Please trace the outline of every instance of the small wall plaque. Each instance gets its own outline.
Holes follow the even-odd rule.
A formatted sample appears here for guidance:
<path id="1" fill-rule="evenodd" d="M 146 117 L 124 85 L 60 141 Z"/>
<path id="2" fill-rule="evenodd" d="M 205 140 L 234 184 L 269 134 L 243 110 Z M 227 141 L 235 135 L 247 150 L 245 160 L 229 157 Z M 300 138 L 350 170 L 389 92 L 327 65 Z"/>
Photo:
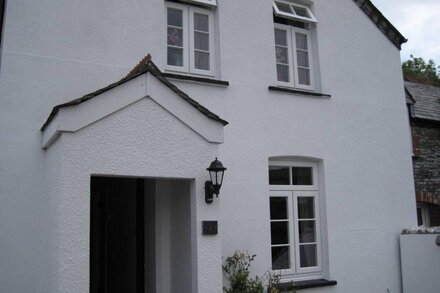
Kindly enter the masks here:
<path id="1" fill-rule="evenodd" d="M 217 221 L 202 221 L 202 234 L 205 235 L 217 235 L 218 233 L 218 225 Z"/>

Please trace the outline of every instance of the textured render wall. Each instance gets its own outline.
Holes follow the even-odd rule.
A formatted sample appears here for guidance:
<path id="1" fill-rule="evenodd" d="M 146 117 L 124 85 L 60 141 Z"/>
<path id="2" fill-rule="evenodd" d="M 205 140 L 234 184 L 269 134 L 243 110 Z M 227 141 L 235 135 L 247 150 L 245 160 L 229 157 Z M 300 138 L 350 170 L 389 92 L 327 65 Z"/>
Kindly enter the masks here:
<path id="1" fill-rule="evenodd" d="M 121 31 L 133 31 L 136 26 L 141 30 L 143 26 L 129 24 L 115 23 L 115 19 L 129 19 L 126 5 L 130 6 L 130 15 L 137 12 L 140 19 L 148 18 L 151 11 L 147 9 L 148 2 L 136 10 L 136 1 L 112 8 L 97 2 L 95 4 L 64 1 L 25 1 L 7 1 L 2 48 L 0 74 L 0 174 L 0 196 L 2 203 L 0 207 L 0 230 L 2 234 L 0 238 L 0 292 L 60 292 L 56 275 L 59 271 L 56 245 L 59 237 L 58 230 L 57 196 L 49 190 L 55 187 L 45 187 L 56 183 L 54 174 L 46 174 L 47 156 L 41 149 L 41 134 L 39 130 L 54 105 L 73 99 L 106 85 L 123 76 L 131 65 L 135 64 L 145 51 L 147 39 L 140 45 L 137 53 L 130 52 L 120 55 L 121 51 L 125 51 L 131 47 L 128 42 L 124 44 L 124 36 L 136 43 L 140 38 L 133 38 L 125 33 L 117 33 L 116 26 Z M 100 33 L 112 27 L 112 36 Z"/>
<path id="2" fill-rule="evenodd" d="M 201 236 L 201 220 L 218 214 L 218 203 L 208 207 L 204 202 L 203 183 L 206 178 L 206 164 L 216 156 L 218 145 L 210 144 L 150 99 L 144 99 L 75 133 L 63 134 L 60 139 L 64 156 L 62 163 L 59 215 L 60 234 L 59 265 L 60 269 L 59 290 L 66 292 L 87 292 L 89 282 L 89 191 L 91 174 L 195 179 L 196 194 L 191 197 L 191 212 L 193 217 L 196 212 L 196 224 L 192 232 L 198 235 L 197 243 L 192 243 L 192 246 L 197 246 L 196 257 L 198 264 L 198 281 L 199 292 L 217 292 L 216 288 L 221 288 L 221 245 L 219 237 L 207 238 Z"/>
<path id="3" fill-rule="evenodd" d="M 59 216 L 57 212 L 59 208 L 59 196 L 61 188 L 61 180 L 62 148 L 60 142 L 55 142 L 52 148 L 45 153 L 44 172 L 47 182 L 45 191 L 42 199 L 44 200 L 47 206 L 46 213 L 46 221 L 36 218 L 35 223 L 30 227 L 40 234 L 31 243 L 37 244 L 43 238 L 44 251 L 49 255 L 45 255 L 48 265 L 44 268 L 45 272 L 42 278 L 45 282 L 35 282 L 36 287 L 33 292 L 42 292 L 48 288 L 52 289 L 57 287 L 60 273 L 58 264 L 59 254 L 59 240 L 58 236 L 60 231 L 59 223 L 55 220 Z M 15 284 L 12 288 L 21 288 L 17 291 L 32 292 L 32 289 L 25 288 L 26 284 L 22 283 L 21 285 Z M 41 264 L 38 263 L 34 266 L 42 270 Z M 8 280 L 17 281 L 16 277 L 13 277 Z"/>
<path id="4" fill-rule="evenodd" d="M 268 92 L 267 86 L 275 83 L 275 73 L 272 24 L 271 1 L 223 1 L 219 7 L 229 15 L 219 14 L 222 61 L 222 78 L 231 81 L 229 88 L 210 90 L 203 86 L 179 84 L 231 123 L 225 130 L 225 143 L 219 148 L 222 161 L 228 168 L 221 196 L 222 208 L 223 256 L 232 255 L 234 249 L 245 249 L 257 254 L 255 273 L 262 274 L 270 267 L 267 160 L 269 156 L 294 155 L 322 158 L 324 167 L 327 217 L 330 278 L 338 280 L 336 288 L 326 289 L 320 288 L 320 292 L 386 292 L 387 288 L 392 292 L 401 292 L 398 234 L 401 228 L 416 223 L 411 163 L 410 136 L 407 120 L 398 50 L 389 41 L 351 1 L 315 1 L 315 12 L 319 21 L 318 38 L 322 91 L 333 95 L 329 100 Z M 242 8 L 253 6 L 252 14 L 242 14 Z"/>
<path id="5" fill-rule="evenodd" d="M 255 273 L 262 274 L 270 267 L 267 161 L 269 156 L 296 155 L 316 157 L 323 160 L 325 179 L 330 277 L 338 281 L 338 286 L 320 292 L 384 292 L 400 292 L 400 282 L 397 232 L 402 228 L 413 226 L 416 222 L 410 153 L 410 138 L 405 109 L 398 51 L 351 0 L 315 1 L 314 8 L 318 21 L 318 42 L 322 91 L 333 95 L 329 100 L 268 92 L 267 86 L 275 84 L 275 72 L 271 1 L 223 0 L 216 11 L 219 46 L 215 49 L 220 62 L 217 77 L 231 82 L 228 88 L 180 82 L 176 83 L 192 97 L 231 123 L 225 129 L 225 143 L 220 148 L 220 159 L 228 169 L 219 200 L 199 213 L 200 218 L 220 219 L 223 255 L 231 255 L 235 249 L 246 249 L 257 254 Z M 114 131 L 106 128 L 112 139 L 97 134 L 94 125 L 76 134 L 65 134 L 61 139 L 70 155 L 62 166 L 71 166 L 80 179 L 73 181 L 66 169 L 61 183 L 67 187 L 58 211 L 48 208 L 44 182 L 50 182 L 44 175 L 45 153 L 40 150 L 40 128 L 53 105 L 78 97 L 119 79 L 149 51 L 162 69 L 166 59 L 165 36 L 165 17 L 162 0 L 127 1 L 123 3 L 89 2 L 85 6 L 71 1 L 25 1 L 8 1 L 0 77 L 1 134 L 8 138 L 0 140 L 2 176 L 0 182 L 2 200 L 0 218 L 3 248 L 1 254 L 0 291 L 43 292 L 59 292 L 45 280 L 47 267 L 65 273 L 53 282 L 74 292 L 85 292 L 88 276 L 85 231 L 74 230 L 87 226 L 87 219 L 81 216 L 87 207 L 88 177 L 85 166 L 93 151 L 100 150 L 97 158 L 103 162 L 89 167 L 112 173 L 143 173 L 146 161 L 131 159 L 131 154 L 140 154 L 139 138 L 127 140 L 121 124 Z M 58 222 L 65 236 L 61 236 L 59 267 L 54 266 L 52 254 L 46 245 L 47 239 L 58 239 L 56 232 L 35 229 L 35 222 L 47 227 Z M 209 275 L 214 279 L 206 283 L 199 281 L 201 292 L 220 287 L 217 263 L 208 259 L 197 269 L 202 276 Z M 212 154 L 202 154 L 196 157 L 185 157 L 183 162 L 194 162 L 205 167 L 180 172 L 176 176 L 206 177 L 204 169 Z M 217 250 L 216 238 L 200 238 L 198 256 L 208 256 Z M 156 163 L 147 166 L 160 176 L 167 176 L 175 170 Z M 149 140 L 148 146 L 168 158 L 175 153 L 165 154 Z M 196 146 L 175 144 L 177 150 L 195 150 Z M 80 136 L 83 144 L 72 144 L 69 137 Z M 196 180 L 196 193 L 203 194 L 203 186 Z M 221 201 L 221 217 L 215 213 Z M 85 154 L 84 164 L 76 161 Z M 137 125 L 133 118 L 127 126 Z M 125 146 L 115 152 L 117 144 Z M 104 163 L 109 157 L 118 159 Z M 73 253 L 74 246 L 82 251 Z"/>
<path id="6" fill-rule="evenodd" d="M 416 219 L 409 130 L 398 51 L 351 0 L 315 1 L 314 7 L 318 21 L 318 40 L 322 91 L 333 95 L 329 100 L 268 92 L 267 86 L 276 83 L 272 26 L 271 1 L 222 1 L 219 8 L 222 72 L 222 78 L 232 83 L 227 89 L 179 83 L 190 94 L 230 122 L 225 129 L 225 142 L 220 148 L 220 158 L 228 169 L 220 197 L 222 204 L 222 225 L 223 257 L 231 255 L 235 249 L 245 249 L 257 254 L 254 272 L 261 275 L 271 266 L 270 259 L 269 211 L 267 165 L 269 156 L 292 155 L 313 157 L 323 159 L 327 217 L 330 278 L 339 281 L 335 288 L 320 288 L 318 292 L 387 292 L 401 292 L 398 234 L 403 227 L 415 225 Z M 253 6 L 252 13 L 243 14 L 245 7 Z"/>

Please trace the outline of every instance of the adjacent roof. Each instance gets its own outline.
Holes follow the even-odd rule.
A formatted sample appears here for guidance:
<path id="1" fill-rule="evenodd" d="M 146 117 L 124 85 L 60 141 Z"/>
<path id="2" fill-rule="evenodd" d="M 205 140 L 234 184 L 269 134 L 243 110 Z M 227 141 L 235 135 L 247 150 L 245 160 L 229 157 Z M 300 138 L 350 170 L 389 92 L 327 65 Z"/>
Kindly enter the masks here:
<path id="1" fill-rule="evenodd" d="M 402 44 L 408 41 L 391 23 L 379 10 L 370 0 L 354 0 L 356 3 L 364 12 L 375 24 L 390 41 L 400 50 Z"/>
<path id="2" fill-rule="evenodd" d="M 414 105 L 415 103 L 415 101 L 412 95 L 405 86 L 405 91 L 406 103 L 409 105 Z"/>
<path id="3" fill-rule="evenodd" d="M 413 82 L 405 81 L 405 86 L 406 90 L 410 95 L 415 102 L 413 108 L 414 106 L 414 118 L 433 121 L 440 122 L 440 87 L 429 85 L 422 84 Z"/>
<path id="4" fill-rule="evenodd" d="M 154 76 L 165 85 L 190 104 L 207 117 L 223 124 L 227 126 L 228 122 L 222 119 L 217 115 L 206 108 L 190 97 L 185 93 L 179 89 L 167 79 L 153 62 L 149 53 L 122 79 L 105 87 L 91 93 L 65 103 L 55 106 L 52 110 L 48 118 L 40 130 L 44 131 L 49 124 L 53 119 L 61 108 L 78 105 L 91 99 L 105 92 L 148 72 Z"/>

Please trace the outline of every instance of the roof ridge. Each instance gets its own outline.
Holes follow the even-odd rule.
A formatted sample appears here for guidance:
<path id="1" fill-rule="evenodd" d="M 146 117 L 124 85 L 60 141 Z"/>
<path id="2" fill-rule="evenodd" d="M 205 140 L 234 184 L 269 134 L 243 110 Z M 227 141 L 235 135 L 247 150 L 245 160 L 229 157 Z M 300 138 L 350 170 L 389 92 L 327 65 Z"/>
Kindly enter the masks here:
<path id="1" fill-rule="evenodd" d="M 149 53 L 141 59 L 136 66 L 132 68 L 129 72 L 124 78 L 128 78 L 137 74 L 143 71 L 148 64 L 148 63 L 152 63 L 152 58 L 150 53 Z"/>

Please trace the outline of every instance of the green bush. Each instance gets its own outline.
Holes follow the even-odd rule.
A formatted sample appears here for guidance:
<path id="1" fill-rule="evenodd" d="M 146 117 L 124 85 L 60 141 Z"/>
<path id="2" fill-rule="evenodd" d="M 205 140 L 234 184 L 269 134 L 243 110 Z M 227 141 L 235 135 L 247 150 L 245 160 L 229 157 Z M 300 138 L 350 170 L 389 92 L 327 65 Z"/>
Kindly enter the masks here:
<path id="1" fill-rule="evenodd" d="M 257 276 L 254 278 L 250 277 L 250 267 L 256 256 L 257 255 L 249 255 L 247 252 L 235 251 L 234 255 L 227 258 L 225 264 L 222 268 L 226 280 L 229 284 L 229 288 L 225 287 L 223 289 L 225 293 L 265 293 L 265 287 L 270 288 L 270 293 L 281 293 L 277 286 L 279 283 L 280 277 L 269 271 L 261 278 Z M 288 292 L 294 292 L 293 287 L 293 283 L 292 281 L 291 291 Z"/>

